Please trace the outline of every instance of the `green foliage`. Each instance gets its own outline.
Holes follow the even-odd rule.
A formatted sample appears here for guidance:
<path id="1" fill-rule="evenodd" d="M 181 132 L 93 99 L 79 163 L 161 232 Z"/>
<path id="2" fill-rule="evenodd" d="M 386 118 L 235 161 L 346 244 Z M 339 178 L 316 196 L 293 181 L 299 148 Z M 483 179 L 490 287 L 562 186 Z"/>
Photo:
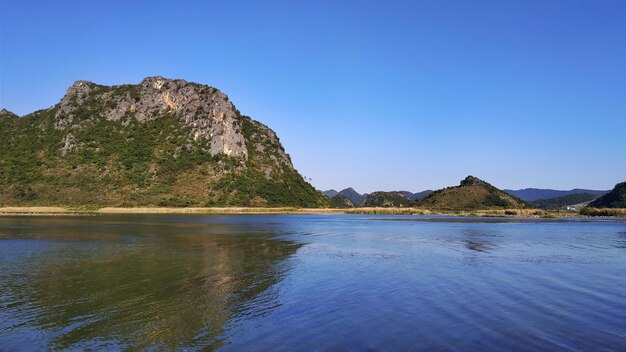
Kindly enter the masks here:
<path id="1" fill-rule="evenodd" d="M 407 207 L 412 206 L 414 202 L 405 197 L 402 193 L 398 192 L 373 192 L 367 196 L 365 200 L 362 205 L 364 207 Z"/>

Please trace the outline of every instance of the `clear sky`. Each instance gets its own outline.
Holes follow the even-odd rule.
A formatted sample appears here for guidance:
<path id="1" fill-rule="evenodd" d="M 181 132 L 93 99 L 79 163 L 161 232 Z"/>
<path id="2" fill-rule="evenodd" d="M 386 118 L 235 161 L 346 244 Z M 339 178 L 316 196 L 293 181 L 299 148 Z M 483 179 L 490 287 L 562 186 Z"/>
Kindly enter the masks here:
<path id="1" fill-rule="evenodd" d="M 533 187 L 567 189 L 577 187 L 607 189 L 626 178 L 626 0 L 424 1 L 55 1 L 1 0 L 0 5 L 0 106 L 22 115 L 57 103 L 74 80 L 83 79 L 102 84 L 138 83 L 145 76 L 159 75 L 212 85 L 227 93 L 239 110 L 275 129 L 297 167 L 319 189 L 352 187 L 361 192 L 398 189 L 416 191 L 453 185 L 470 173 L 502 188 Z"/>

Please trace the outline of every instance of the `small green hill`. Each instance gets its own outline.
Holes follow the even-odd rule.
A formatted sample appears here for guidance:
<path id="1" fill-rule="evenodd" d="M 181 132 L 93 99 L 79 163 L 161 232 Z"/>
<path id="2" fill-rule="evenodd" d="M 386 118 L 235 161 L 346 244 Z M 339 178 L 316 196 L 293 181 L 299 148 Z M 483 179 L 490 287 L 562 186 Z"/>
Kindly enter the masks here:
<path id="1" fill-rule="evenodd" d="M 355 206 L 353 202 L 350 199 L 343 195 L 339 194 L 338 194 L 331 198 L 330 199 L 330 204 L 331 208 L 354 208 Z"/>
<path id="2" fill-rule="evenodd" d="M 623 182 L 616 185 L 613 190 L 597 199 L 589 204 L 590 207 L 599 208 L 626 208 L 626 182 Z"/>
<path id="3" fill-rule="evenodd" d="M 415 203 L 407 198 L 403 193 L 399 192 L 385 192 L 379 191 L 379 192 L 369 193 L 362 204 L 363 207 L 407 207 L 411 206 Z"/>
<path id="4" fill-rule="evenodd" d="M 530 204 L 495 187 L 484 181 L 472 176 L 468 176 L 461 182 L 459 186 L 449 187 L 435 191 L 425 198 L 417 203 L 420 207 L 445 210 L 468 210 L 518 208 L 531 208 Z"/>

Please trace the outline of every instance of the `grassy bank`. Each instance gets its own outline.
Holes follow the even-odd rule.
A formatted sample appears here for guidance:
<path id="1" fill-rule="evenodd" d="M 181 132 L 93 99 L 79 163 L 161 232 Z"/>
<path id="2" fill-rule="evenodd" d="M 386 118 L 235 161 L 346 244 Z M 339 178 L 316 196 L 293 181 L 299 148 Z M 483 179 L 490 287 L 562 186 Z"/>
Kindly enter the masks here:
<path id="1" fill-rule="evenodd" d="M 12 215 L 72 215 L 87 214 L 90 212 L 84 209 L 77 209 L 62 207 L 0 207 L 0 216 L 5 215 L 5 216 Z"/>
<path id="2" fill-rule="evenodd" d="M 538 209 L 498 209 L 465 211 L 439 210 L 407 207 L 403 208 L 393 208 L 371 207 L 343 209 L 279 207 L 272 208 L 262 207 L 172 207 L 147 207 L 127 208 L 111 207 L 99 208 L 71 207 L 0 207 L 0 215 L 40 215 L 44 216 L 57 215 L 85 215 L 108 214 L 343 214 L 402 215 L 441 215 L 464 216 L 485 216 L 489 217 L 506 216 L 518 216 L 552 218 L 568 216 L 578 216 L 577 212 L 559 211 L 546 211 Z M 587 213 L 581 215 L 598 216 L 626 216 L 626 209 L 594 209 L 593 214 Z"/>

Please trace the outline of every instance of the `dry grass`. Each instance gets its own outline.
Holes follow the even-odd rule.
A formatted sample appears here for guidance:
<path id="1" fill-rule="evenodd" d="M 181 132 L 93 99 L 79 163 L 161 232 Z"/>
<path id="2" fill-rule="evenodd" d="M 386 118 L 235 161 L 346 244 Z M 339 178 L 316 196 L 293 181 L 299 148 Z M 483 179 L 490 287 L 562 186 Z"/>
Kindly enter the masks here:
<path id="1" fill-rule="evenodd" d="M 233 207 L 215 208 L 202 207 L 194 208 L 177 208 L 155 207 L 119 208 L 108 207 L 97 210 L 98 213 L 107 214 L 274 214 L 299 213 L 301 209 L 288 207 L 278 208 Z"/>
<path id="2" fill-rule="evenodd" d="M 77 211 L 62 207 L 0 207 L 0 216 L 5 215 L 5 216 L 24 215 L 61 215 L 76 214 L 81 213 L 81 211 Z"/>
<path id="3" fill-rule="evenodd" d="M 341 209 L 343 213 L 352 214 L 378 214 L 401 215 L 427 215 L 432 213 L 429 210 L 416 208 L 394 208 L 372 207 L 362 208 Z"/>
<path id="4" fill-rule="evenodd" d="M 580 210 L 580 215 L 586 216 L 615 217 L 626 217 L 626 208 L 599 208 L 585 207 Z"/>

